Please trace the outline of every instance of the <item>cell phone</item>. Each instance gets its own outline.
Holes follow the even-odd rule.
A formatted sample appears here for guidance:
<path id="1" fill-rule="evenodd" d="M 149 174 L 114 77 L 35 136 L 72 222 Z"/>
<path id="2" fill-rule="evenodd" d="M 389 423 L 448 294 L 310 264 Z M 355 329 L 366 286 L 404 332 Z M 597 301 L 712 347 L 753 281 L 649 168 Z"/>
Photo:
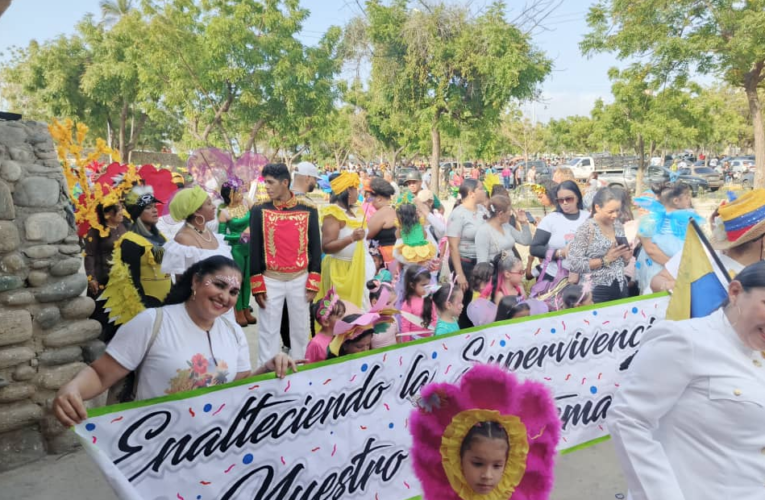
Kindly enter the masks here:
<path id="1" fill-rule="evenodd" d="M 531 213 L 530 211 L 526 211 L 525 213 L 528 220 L 530 224 L 536 225 L 537 223 L 536 219 L 534 217 Z"/>
<path id="2" fill-rule="evenodd" d="M 629 246 L 629 244 L 627 238 L 624 236 L 616 236 L 615 239 L 618 246 Z"/>

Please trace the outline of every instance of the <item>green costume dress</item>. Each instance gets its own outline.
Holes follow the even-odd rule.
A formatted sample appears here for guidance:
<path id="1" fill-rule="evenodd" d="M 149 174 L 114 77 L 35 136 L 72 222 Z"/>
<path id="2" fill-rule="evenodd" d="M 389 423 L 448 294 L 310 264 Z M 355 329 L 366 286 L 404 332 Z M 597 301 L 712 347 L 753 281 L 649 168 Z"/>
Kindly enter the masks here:
<path id="1" fill-rule="evenodd" d="M 226 222 L 219 222 L 219 232 L 224 235 L 224 238 L 232 248 L 232 255 L 234 260 L 240 268 L 244 277 L 235 308 L 237 311 L 248 310 L 251 293 L 250 281 L 248 278 L 250 274 L 250 264 L 249 239 L 245 242 L 241 241 L 242 233 L 249 227 L 250 221 L 250 211 L 248 210 L 245 215 L 239 218 L 233 218 Z M 226 209 L 226 206 L 221 206 L 221 211 Z"/>

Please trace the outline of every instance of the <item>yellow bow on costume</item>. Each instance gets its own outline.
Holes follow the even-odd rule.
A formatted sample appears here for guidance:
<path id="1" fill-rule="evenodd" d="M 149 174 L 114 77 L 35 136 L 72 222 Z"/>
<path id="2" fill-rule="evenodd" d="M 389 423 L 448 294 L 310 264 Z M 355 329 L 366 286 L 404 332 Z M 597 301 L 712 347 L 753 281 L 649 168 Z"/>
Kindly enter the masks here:
<path id="1" fill-rule="evenodd" d="M 338 195 L 353 187 L 358 187 L 360 183 L 360 179 L 357 173 L 352 173 L 345 171 L 330 182 L 330 186 L 334 195 Z"/>

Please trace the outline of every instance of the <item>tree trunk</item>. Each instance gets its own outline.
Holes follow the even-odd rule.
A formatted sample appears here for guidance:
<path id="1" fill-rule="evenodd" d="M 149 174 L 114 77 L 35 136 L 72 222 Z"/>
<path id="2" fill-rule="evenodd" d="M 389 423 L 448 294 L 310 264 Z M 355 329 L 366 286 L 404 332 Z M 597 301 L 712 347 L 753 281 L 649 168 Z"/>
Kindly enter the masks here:
<path id="1" fill-rule="evenodd" d="M 760 78 L 749 78 L 745 89 L 753 124 L 754 132 L 754 151 L 756 163 L 756 167 L 753 186 L 756 188 L 761 188 L 765 187 L 765 126 L 763 122 L 763 117 L 762 110 L 757 91 L 757 83 Z"/>
<path id="2" fill-rule="evenodd" d="M 643 181 L 646 168 L 645 161 L 645 147 L 644 140 L 641 133 L 638 137 L 636 152 L 638 156 L 638 167 L 635 182 L 635 196 L 640 196 L 643 191 Z"/>
<path id="3" fill-rule="evenodd" d="M 440 194 L 439 186 L 440 180 L 440 170 L 439 166 L 440 162 L 440 155 L 441 143 L 440 132 L 438 129 L 438 124 L 436 121 L 432 126 L 431 130 L 432 150 L 430 162 L 431 170 L 431 175 L 430 188 L 436 197 Z"/>
<path id="4" fill-rule="evenodd" d="M 118 139 L 119 153 L 122 161 L 129 161 L 128 157 L 126 131 L 128 112 L 129 109 L 127 101 L 125 100 L 122 107 L 120 114 L 119 133 Z"/>

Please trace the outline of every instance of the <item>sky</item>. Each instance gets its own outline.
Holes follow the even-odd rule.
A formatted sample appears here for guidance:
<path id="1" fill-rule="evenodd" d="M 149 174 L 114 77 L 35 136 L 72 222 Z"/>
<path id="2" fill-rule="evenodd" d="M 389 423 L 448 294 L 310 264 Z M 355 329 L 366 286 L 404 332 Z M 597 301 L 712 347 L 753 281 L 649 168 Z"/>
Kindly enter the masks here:
<path id="1" fill-rule="evenodd" d="M 533 43 L 545 52 L 553 61 L 553 70 L 541 87 L 542 93 L 539 102 L 524 105 L 524 111 L 529 117 L 543 122 L 572 115 L 588 115 L 596 99 L 602 98 L 607 102 L 611 102 L 610 83 L 607 76 L 608 69 L 614 66 L 621 67 L 625 65 L 610 54 L 603 54 L 586 59 L 579 51 L 578 44 L 587 31 L 586 14 L 593 0 L 564 0 L 561 6 L 546 19 L 543 30 L 536 30 L 533 35 Z M 59 35 L 73 33 L 76 23 L 88 13 L 99 13 L 98 0 L 14 0 L 0 20 L 0 62 L 8 59 L 8 48 L 15 46 L 27 46 L 31 40 L 46 41 Z M 359 10 L 354 0 L 301 0 L 303 6 L 312 13 L 304 25 L 301 37 L 306 44 L 315 44 L 332 24 L 341 26 L 351 18 L 358 14 Z M 522 7 L 526 0 L 507 0 L 510 11 L 508 18 L 513 18 L 512 9 Z M 486 5 L 489 1 L 473 0 L 471 4 L 474 10 Z"/>

